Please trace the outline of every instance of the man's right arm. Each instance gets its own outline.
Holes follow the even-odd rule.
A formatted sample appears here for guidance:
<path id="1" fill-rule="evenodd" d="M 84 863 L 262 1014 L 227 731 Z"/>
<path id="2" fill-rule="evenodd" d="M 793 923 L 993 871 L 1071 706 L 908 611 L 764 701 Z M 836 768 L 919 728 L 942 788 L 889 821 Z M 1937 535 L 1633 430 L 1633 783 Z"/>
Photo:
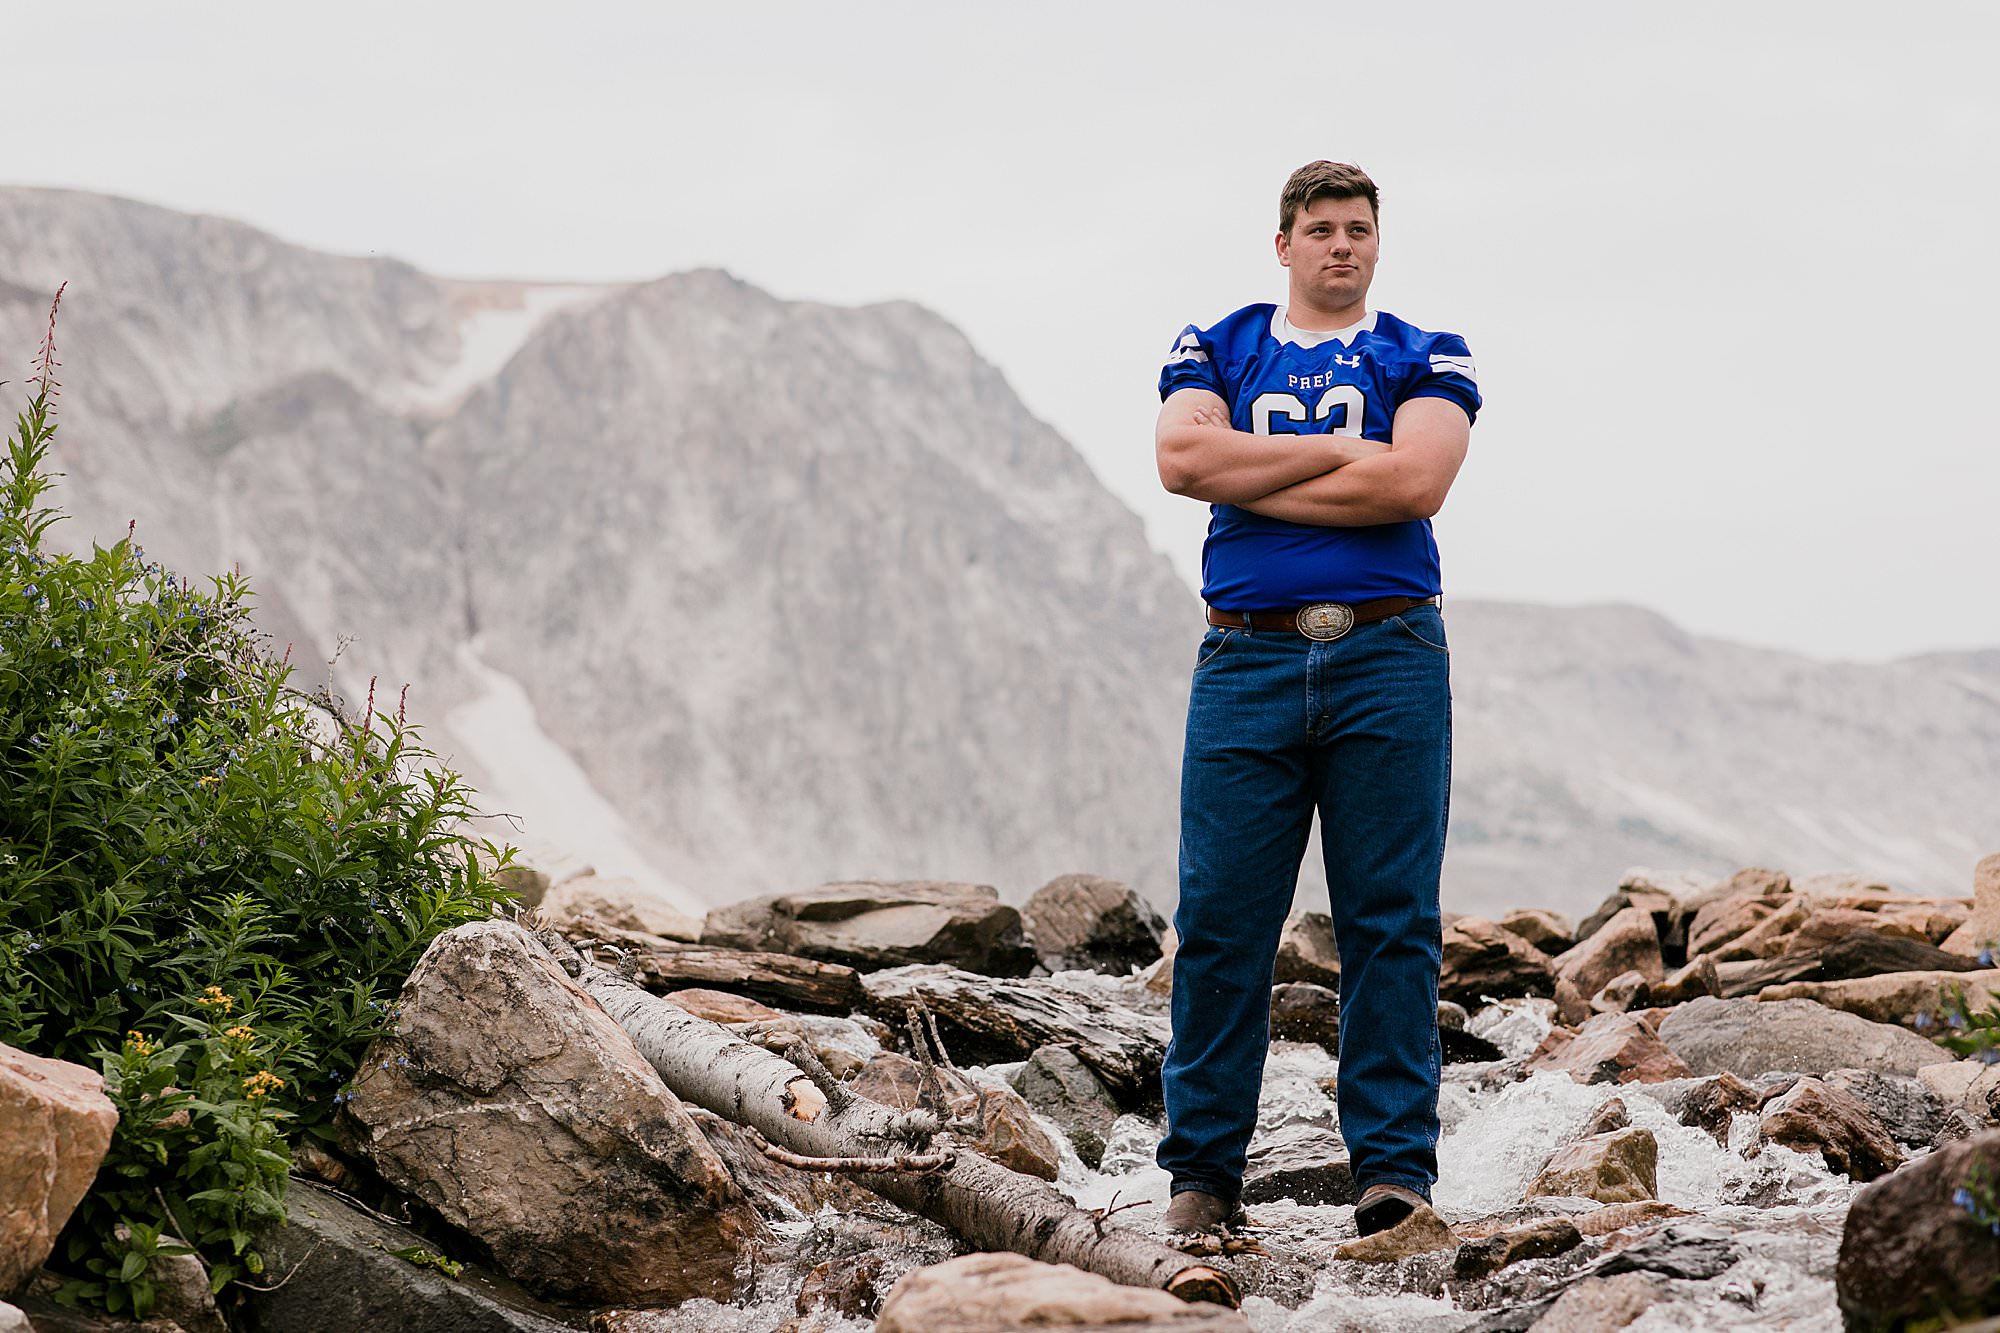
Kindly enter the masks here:
<path id="1" fill-rule="evenodd" d="M 1156 460 L 1162 484 L 1169 492 L 1212 503 L 1242 504 L 1334 470 L 1362 456 L 1382 450 L 1381 445 L 1336 434 L 1266 436 L 1237 431 L 1222 423 L 1228 421 L 1228 408 L 1221 396 L 1205 388 L 1181 388 L 1171 393 L 1163 403 L 1156 430 Z"/>

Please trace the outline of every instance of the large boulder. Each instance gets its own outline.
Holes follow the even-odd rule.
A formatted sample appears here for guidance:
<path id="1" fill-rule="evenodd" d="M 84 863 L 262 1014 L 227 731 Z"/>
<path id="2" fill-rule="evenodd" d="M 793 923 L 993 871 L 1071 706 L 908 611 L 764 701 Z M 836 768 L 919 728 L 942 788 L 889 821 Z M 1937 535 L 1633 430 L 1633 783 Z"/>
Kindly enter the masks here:
<path id="1" fill-rule="evenodd" d="M 1566 917 L 1550 909 L 1536 908 L 1523 908 L 1509 911 L 1496 922 L 1500 928 L 1518 936 L 1552 958 L 1571 948 L 1576 940 L 1575 928 Z"/>
<path id="2" fill-rule="evenodd" d="M 1671 1009 L 1661 1021 L 1657 1032 L 1663 1042 L 1699 1076 L 1728 1072 L 1752 1081 L 1770 1070 L 1819 1075 L 1837 1068 L 1853 1068 L 1908 1075 L 1929 1064 L 1949 1062 L 1953 1057 L 1913 1032 L 1835 1010 L 1810 1000 L 1719 999 L 1703 997 Z"/>
<path id="3" fill-rule="evenodd" d="M 1950 1144 L 1866 1186 L 1854 1197 L 1845 1222 L 1835 1276 L 1839 1304 L 1850 1330 L 1888 1330 L 1913 1320 L 1950 1314 L 1962 1319 L 2000 1313 L 2000 1248 L 1993 1231 L 1995 1200 L 1990 1182 L 1980 1198 L 1980 1181 L 2000 1181 L 2000 1130 Z"/>
<path id="4" fill-rule="evenodd" d="M 387 1180 L 484 1245 L 502 1269 L 540 1293 L 606 1303 L 661 1304 L 698 1296 L 724 1300 L 736 1289 L 738 1266 L 764 1231 L 762 1223 L 698 1128 L 616 1023 L 569 979 L 531 936 L 510 922 L 490 921 L 459 926 L 436 939 L 405 984 L 396 1030 L 372 1048 L 337 1126 L 344 1142 Z"/>
<path id="5" fill-rule="evenodd" d="M 939 881 L 855 881 L 832 883 L 809 890 L 757 898 L 710 911 L 702 932 L 701 943 L 745 950 L 777 952 L 869 970 L 937 962 L 990 976 L 1025 976 L 1038 960 L 1024 940 L 1020 912 L 1002 903 L 991 886 Z"/>
<path id="6" fill-rule="evenodd" d="M 1801 1078 L 1792 1088 L 1764 1105 L 1757 1135 L 1760 1143 L 1773 1143 L 1802 1152 L 1820 1151 L 1829 1170 L 1839 1171 L 1858 1181 L 1871 1181 L 1901 1165 L 1904 1156 L 1890 1132 L 1856 1095 L 1816 1078 Z"/>
<path id="7" fill-rule="evenodd" d="M 1553 995 L 1555 986 L 1555 967 L 1546 954 L 1515 935 L 1482 918 L 1465 917 L 1443 928 L 1439 997 L 1472 1006 L 1490 999 Z"/>
<path id="8" fill-rule="evenodd" d="M 1616 913 L 1602 927 L 1567 951 L 1556 966 L 1557 976 L 1568 980 L 1585 996 L 1595 996 L 1610 980 L 1629 971 L 1637 971 L 1648 984 L 1662 983 L 1665 975 L 1659 936 L 1652 911 L 1636 905 Z"/>
<path id="9" fill-rule="evenodd" d="M 1243 1313 L 1214 1305 L 1189 1303 L 1160 1290 L 1121 1285 L 1068 1265 L 1048 1265 L 1012 1253 L 977 1253 L 913 1271 L 901 1279 L 884 1299 L 873 1333 L 1009 1333 L 1024 1329 L 1061 1328 L 1076 1333 L 1128 1328 L 1165 1329 L 1177 1333 L 1249 1333 L 1250 1325 Z"/>
<path id="10" fill-rule="evenodd" d="M 1149 903 L 1123 883 L 1096 875 L 1070 874 L 1058 877 L 1032 894 L 1020 912 L 1032 948 L 1050 972 L 1082 969 L 1122 976 L 1159 960 L 1166 923 Z M 900 960 L 905 961 L 952 961 L 948 959 Z"/>
<path id="11" fill-rule="evenodd" d="M 445 1257 L 436 1243 L 377 1214 L 365 1213 L 335 1192 L 308 1180 L 292 1179 L 287 1200 L 287 1223 L 264 1228 L 255 1239 L 268 1273 L 285 1279 L 237 1287 L 250 1333 L 365 1333 L 369 1330 L 421 1330 L 430 1333 L 568 1333 L 568 1311 L 540 1303 L 508 1281 L 472 1266 L 437 1265 Z"/>
<path id="12" fill-rule="evenodd" d="M 56 1237 L 91 1184 L 108 1149 L 118 1118 L 99 1074 L 76 1064 L 37 1056 L 10 1046 L 0 1046 L 0 1296 L 17 1290 L 50 1254 Z"/>

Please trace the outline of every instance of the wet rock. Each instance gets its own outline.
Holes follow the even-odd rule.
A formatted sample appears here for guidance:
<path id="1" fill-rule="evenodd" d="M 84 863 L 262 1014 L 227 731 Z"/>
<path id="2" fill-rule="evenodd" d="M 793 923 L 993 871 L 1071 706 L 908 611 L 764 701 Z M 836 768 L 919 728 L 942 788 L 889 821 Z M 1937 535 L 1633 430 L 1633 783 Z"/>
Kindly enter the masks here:
<path id="1" fill-rule="evenodd" d="M 1609 1013 L 1594 1016 L 1574 1033 L 1562 1028 L 1554 1029 L 1528 1061 L 1527 1071 L 1560 1070 L 1579 1083 L 1649 1083 L 1690 1076 L 1693 1072 L 1659 1037 L 1643 1019 L 1629 1014 Z"/>
<path id="2" fill-rule="evenodd" d="M 1304 981 L 1336 991 L 1340 989 L 1340 950 L 1333 940 L 1333 919 L 1324 912 L 1295 912 L 1285 919 L 1285 931 L 1278 938 L 1278 961 L 1270 976 L 1273 981 Z"/>
<path id="3" fill-rule="evenodd" d="M 1647 1226 L 1658 1221 L 1694 1216 L 1688 1210 L 1655 1200 L 1643 1200 L 1634 1202 L 1610 1204 L 1592 1210 L 1572 1219 L 1586 1238 L 1605 1236 L 1634 1227 Z"/>
<path id="4" fill-rule="evenodd" d="M 1249 1333 L 1250 1326 L 1243 1313 L 1212 1305 L 1187 1303 L 1163 1291 L 1122 1285 L 1070 1266 L 1043 1264 L 1012 1253 L 978 1253 L 910 1272 L 896 1284 L 883 1302 L 873 1333 L 1005 1333 L 1026 1328 L 1059 1327 L 1085 1333 L 1139 1326 L 1172 1330 L 1176 1333 Z"/>
<path id="5" fill-rule="evenodd" d="M 1824 1080 L 1826 1084 L 1858 1098 L 1898 1142 L 1915 1145 L 1927 1145 L 1933 1140 L 1942 1123 L 1944 1105 L 1918 1078 L 1853 1069 L 1829 1071 Z"/>
<path id="6" fill-rule="evenodd" d="M 1689 958 L 1721 949 L 1733 943 L 1771 917 L 1793 900 L 1789 892 L 1761 889 L 1736 893 L 1699 909 L 1688 924 L 1687 946 Z"/>
<path id="7" fill-rule="evenodd" d="M 1718 1276 L 1739 1261 L 1741 1253 L 1728 1233 L 1705 1223 L 1689 1222 L 1669 1227 L 1653 1236 L 1613 1252 L 1595 1267 L 1599 1275 L 1646 1272 L 1684 1280 L 1701 1281 Z"/>
<path id="8" fill-rule="evenodd" d="M 1553 958 L 1572 947 L 1576 939 L 1575 928 L 1566 916 L 1548 909 L 1529 908 L 1510 911 L 1496 923 L 1500 928 L 1518 936 L 1534 947 Z"/>
<path id="9" fill-rule="evenodd" d="M 1631 1123 L 1629 1110 L 1622 1098 L 1612 1097 L 1598 1106 L 1579 1131 L 1577 1137 L 1585 1138 L 1608 1133 L 1629 1127 Z"/>
<path id="10" fill-rule="evenodd" d="M 1461 1280 L 1482 1278 L 1521 1260 L 1549 1257 L 1569 1251 L 1582 1243 L 1582 1236 L 1575 1223 L 1566 1218 L 1550 1218 L 1460 1244 L 1453 1260 L 1453 1276 Z"/>
<path id="11" fill-rule="evenodd" d="M 1704 954 L 1668 975 L 1660 985 L 1652 988 L 1651 1003 L 1663 1007 L 1679 1004 L 1704 995 L 1714 996 L 1722 994 L 1722 985 L 1716 963 L 1712 957 Z"/>
<path id="12" fill-rule="evenodd" d="M 1912 1026 L 1935 1023 L 1948 1010 L 1959 1008 L 1954 997 L 1962 992 L 1966 1005 L 1975 1010 L 1985 1008 L 2000 992 L 2000 968 L 1971 971 L 1944 971 L 1897 973 L 1835 981 L 1803 982 L 1767 988 L 1758 993 L 1759 1000 L 1808 1000 L 1880 1023 Z"/>
<path id="13" fill-rule="evenodd" d="M 312 1182 L 293 1179 L 287 1199 L 288 1223 L 266 1228 L 254 1240 L 269 1273 L 287 1280 L 240 1288 L 246 1327 L 254 1333 L 364 1333 L 371 1330 L 422 1330 L 426 1333 L 570 1333 L 565 1310 L 539 1303 L 512 1283 L 469 1263 L 454 1277 L 419 1259 L 440 1254 L 436 1244 L 413 1231 L 357 1209 L 339 1195 Z"/>
<path id="14" fill-rule="evenodd" d="M 1648 983 L 1665 980 L 1659 936 L 1652 911 L 1644 906 L 1632 906 L 1620 911 L 1603 923 L 1602 927 L 1564 954 L 1557 968 L 1557 975 L 1570 981 L 1585 996 L 1595 996 L 1612 978 L 1629 971 L 1638 971 Z"/>
<path id="15" fill-rule="evenodd" d="M 1463 1028 L 1441 1026 L 1439 1034 L 1443 1062 L 1447 1064 L 1488 1063 L 1506 1058 L 1500 1046 L 1482 1036 L 1476 1035 Z"/>
<path id="16" fill-rule="evenodd" d="M 119 1118 L 104 1090 L 101 1075 L 80 1065 L 39 1056 L 0 1044 L 0 1294 L 17 1290 L 51 1253 L 56 1237 L 96 1177 Z"/>
<path id="17" fill-rule="evenodd" d="M 1815 1078 L 1802 1078 L 1788 1091 L 1766 1103 L 1759 1118 L 1758 1142 L 1778 1144 L 1801 1152 L 1820 1151 L 1829 1169 L 1861 1181 L 1870 1181 L 1898 1167 L 1904 1158 L 1892 1135 L 1854 1095 Z"/>
<path id="18" fill-rule="evenodd" d="M 1340 1012 L 1338 993 L 1326 987 L 1306 982 L 1279 983 L 1272 990 L 1270 1013 L 1271 1034 L 1274 1039 L 1314 1043 L 1337 1055 L 1339 1048 Z"/>
<path id="19" fill-rule="evenodd" d="M 1558 1150 L 1527 1189 L 1526 1197 L 1555 1196 L 1597 1199 L 1607 1204 L 1651 1199 L 1657 1196 L 1657 1143 L 1651 1131 L 1641 1128 L 1628 1128 L 1579 1140 Z"/>
<path id="20" fill-rule="evenodd" d="M 1071 1143 L 1080 1158 L 1094 1170 L 1100 1166 L 1107 1139 L 1118 1116 L 1118 1106 L 1110 1091 L 1071 1047 L 1052 1045 L 1040 1047 L 1033 1053 L 1014 1080 L 1014 1086 L 1031 1107 L 1055 1123 Z"/>
<path id="21" fill-rule="evenodd" d="M 1697 1074 L 1733 1073 L 1749 1079 L 1775 1069 L 1819 1076 L 1835 1068 L 1856 1068 L 1910 1075 L 1926 1065 L 1948 1062 L 1951 1057 L 1911 1031 L 1874 1022 L 1803 999 L 1772 1000 L 1700 998 L 1670 1010 L 1659 1026 L 1659 1038 Z"/>
<path id="22" fill-rule="evenodd" d="M 1763 1090 L 1746 1082 L 1731 1073 L 1725 1072 L 1696 1086 L 1681 1100 L 1678 1117 L 1681 1124 L 1704 1129 L 1720 1144 L 1727 1145 L 1731 1123 L 1736 1114 L 1757 1110 L 1764 1100 Z"/>
<path id="23" fill-rule="evenodd" d="M 887 1259 L 881 1253 L 865 1252 L 836 1261 L 824 1261 L 808 1272 L 795 1301 L 796 1312 L 803 1316 L 819 1311 L 828 1311 L 850 1319 L 874 1319 L 883 1300 L 879 1286 L 887 1266 Z"/>
<path id="24" fill-rule="evenodd" d="M 853 881 L 827 884 L 815 889 L 758 898 L 710 911 L 700 938 L 704 945 L 781 953 L 868 970 L 938 962 L 992 976 L 1023 977 L 1036 963 L 1035 951 L 1024 943 L 1019 911 L 1002 903 L 991 886 L 939 881 Z"/>
<path id="25" fill-rule="evenodd" d="M 1440 997 L 1469 1005 L 1486 1000 L 1533 995 L 1546 996 L 1553 993 L 1556 973 L 1551 959 L 1524 940 L 1482 918 L 1466 917 L 1444 928 L 1442 935 L 1443 958 L 1439 990 Z"/>
<path id="26" fill-rule="evenodd" d="M 1058 877 L 1032 894 L 1020 912 L 1032 948 L 1050 972 L 1079 969 L 1123 976 L 1159 960 L 1166 924 L 1157 911 L 1131 888 L 1117 881 L 1090 874 L 1069 874 Z M 900 961 L 952 961 L 943 957 Z"/>
<path id="27" fill-rule="evenodd" d="M 1591 1007 L 1595 1012 L 1624 1013 L 1634 1009 L 1650 1007 L 1652 998 L 1651 985 L 1641 972 L 1634 970 L 1619 974 L 1604 985 L 1591 1000 Z"/>
<path id="28" fill-rule="evenodd" d="M 548 890 L 540 903 L 541 914 L 566 933 L 571 926 L 591 920 L 614 929 L 629 930 L 676 941 L 693 942 L 700 938 L 702 922 L 630 878 L 597 875 L 593 873 L 567 880 Z"/>
<path id="29" fill-rule="evenodd" d="M 1288 1198 L 1305 1205 L 1348 1205 L 1358 1198 L 1345 1144 L 1337 1133 L 1314 1125 L 1294 1123 L 1252 1142 L 1243 1184 L 1242 1201 L 1248 1205 Z"/>
<path id="30" fill-rule="evenodd" d="M 1588 1021 L 1595 1013 L 1586 997 L 1567 979 L 1557 978 L 1553 991 L 1556 1021 L 1567 1027 L 1579 1027 Z"/>
<path id="31" fill-rule="evenodd" d="M 649 1304 L 702 1296 L 725 1299 L 735 1288 L 738 1265 L 764 1226 L 692 1120 L 618 1026 L 568 979 L 535 940 L 510 922 L 486 921 L 457 927 L 436 939 L 405 984 L 396 1031 L 372 1047 L 337 1127 L 345 1148 L 366 1157 L 379 1175 L 488 1248 L 499 1267 L 539 1292 L 608 1303 Z"/>
<path id="32" fill-rule="evenodd" d="M 1980 1200 L 1968 1193 L 1976 1177 L 2000 1181 L 2000 1132 L 1990 1131 L 1946 1146 L 1863 1188 L 1854 1198 L 1845 1222 L 1835 1277 L 1839 1305 L 1851 1329 L 1899 1328 L 1902 1321 L 1952 1311 L 1962 1318 L 2000 1312 L 2000 1250 L 1986 1221 L 1978 1214 Z"/>
<path id="33" fill-rule="evenodd" d="M 1832 942 L 1819 951 L 1821 980 L 1839 980 L 1905 972 L 1973 972 L 1985 966 L 1975 958 L 1954 954 L 1920 940 L 1891 937 L 1869 932 L 1855 932 Z"/>
<path id="34" fill-rule="evenodd" d="M 1157 1093 L 1158 1074 L 1170 1033 L 1166 1015 L 1132 1008 L 1130 993 L 1105 979 L 1070 977 L 1003 980 L 943 967 L 922 966 L 890 969 L 869 974 L 864 981 L 870 1007 L 887 1022 L 901 1024 L 905 1000 L 920 996 L 939 1021 L 950 1053 L 963 1065 L 1027 1059 L 1040 1045 L 1069 1045 L 1127 1107 Z"/>
<path id="35" fill-rule="evenodd" d="M 1390 1263 L 1415 1255 L 1456 1248 L 1457 1239 L 1450 1229 L 1429 1206 L 1419 1206 L 1399 1223 L 1382 1231 L 1341 1244 L 1334 1250 L 1334 1259 L 1367 1263 Z"/>
<path id="36" fill-rule="evenodd" d="M 1011 1169 L 1049 1181 L 1057 1179 L 1061 1151 L 1051 1137 L 1034 1121 L 1029 1104 L 1014 1090 L 976 1083 L 955 1069 L 939 1068 L 944 1094 L 955 1119 L 972 1121 L 981 1128 L 966 1146 Z M 850 1084 L 855 1093 L 901 1110 L 921 1106 L 922 1069 L 916 1060 L 889 1051 L 875 1055 Z"/>
<path id="37" fill-rule="evenodd" d="M 1973 879 L 1973 907 L 1968 920 L 1945 939 L 1942 946 L 1946 951 L 1972 957 L 2000 937 L 2000 852 L 1985 857 L 1976 864 Z"/>
<path id="38" fill-rule="evenodd" d="M 1623 1328 L 1633 1323 L 1665 1295 L 1664 1283 L 1644 1273 L 1629 1273 L 1616 1276 L 1586 1278 L 1566 1289 L 1531 1326 L 1538 1333 L 1596 1333 Z"/>

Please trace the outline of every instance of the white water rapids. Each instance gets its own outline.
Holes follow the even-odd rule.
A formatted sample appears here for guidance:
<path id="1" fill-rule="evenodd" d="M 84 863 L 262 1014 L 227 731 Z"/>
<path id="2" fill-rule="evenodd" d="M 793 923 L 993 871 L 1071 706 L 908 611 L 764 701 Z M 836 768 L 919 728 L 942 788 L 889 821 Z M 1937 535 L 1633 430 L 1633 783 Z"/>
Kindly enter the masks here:
<path id="1" fill-rule="evenodd" d="M 1485 1086 L 1493 1065 L 1446 1066 L 1436 1210 L 1450 1224 L 1519 1211 L 1526 1188 L 1550 1153 L 1570 1139 L 1611 1095 L 1622 1098 L 1633 1125 L 1649 1129 L 1658 1141 L 1658 1198 L 1698 1216 L 1680 1220 L 1727 1232 L 1742 1257 L 1722 1273 L 1704 1281 L 1661 1278 L 1664 1297 L 1628 1328 L 1640 1333 L 1668 1330 L 1794 1330 L 1839 1328 L 1832 1276 L 1845 1213 L 1858 1185 L 1827 1170 L 1819 1157 L 1772 1146 L 1745 1158 L 1755 1117 L 1739 1115 L 1727 1148 L 1699 1129 L 1682 1126 L 1642 1084 L 1584 1086 L 1557 1072 Z M 1396 1264 L 1369 1265 L 1332 1259 L 1333 1249 L 1356 1235 L 1351 1206 L 1305 1206 L 1287 1200 L 1250 1207 L 1254 1234 L 1295 1276 L 1245 1300 L 1244 1310 L 1256 1333 L 1461 1333 L 1511 1302 L 1501 1298 L 1474 1309 L 1453 1299 L 1449 1251 Z M 946 1260 L 958 1251 L 948 1235 L 885 1204 L 877 1217 L 861 1220 L 831 1211 L 778 1224 L 785 1253 L 757 1273 L 751 1297 L 729 1306 L 699 1300 L 672 1310 L 620 1315 L 616 1333 L 770 1333 L 798 1316 L 795 1299 L 809 1269 L 871 1252 L 889 1260 L 878 1285 L 884 1293 L 905 1270 Z M 1063 1149 L 1058 1187 L 1086 1209 L 1146 1201 L 1117 1215 L 1118 1224 L 1154 1231 L 1168 1195 L 1168 1178 L 1151 1160 L 1163 1126 L 1158 1121 L 1128 1114 L 1113 1128 L 1100 1170 L 1087 1169 L 1053 1123 L 1040 1121 Z M 1261 1133 L 1298 1121 L 1336 1127 L 1333 1100 L 1322 1084 L 1337 1071 L 1332 1057 L 1316 1046 L 1278 1042 L 1268 1061 L 1259 1116 Z M 1534 1001 L 1482 1011 L 1472 1027 L 1515 1059 L 1539 1041 L 1549 1023 Z M 813 1333 L 866 1333 L 872 1322 L 819 1314 L 793 1325 Z M 1579 1253 L 1511 1266 L 1496 1281 L 1538 1267 L 1553 1274 L 1577 1267 Z M 999 1065 L 965 1071 L 976 1080 L 1001 1082 L 1019 1066 Z"/>

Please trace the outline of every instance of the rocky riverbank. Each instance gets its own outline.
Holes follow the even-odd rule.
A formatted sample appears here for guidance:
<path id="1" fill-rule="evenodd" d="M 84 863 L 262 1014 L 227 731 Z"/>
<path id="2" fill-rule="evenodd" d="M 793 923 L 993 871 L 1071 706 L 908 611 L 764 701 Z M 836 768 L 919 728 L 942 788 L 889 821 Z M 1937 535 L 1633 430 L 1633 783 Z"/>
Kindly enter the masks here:
<path id="1" fill-rule="evenodd" d="M 1158 916 L 1122 884 L 1066 875 L 1014 910 L 983 886 L 942 883 L 841 884 L 730 906 L 697 923 L 588 875 L 555 884 L 530 866 L 506 872 L 529 917 L 463 927 L 440 938 L 406 986 L 395 1031 L 342 1090 L 336 1142 L 299 1152 L 288 1226 L 264 1236 L 268 1287 L 217 1311 L 191 1258 L 164 1262 L 156 1329 L 600 1329 L 612 1333 L 807 1333 L 1142 1327 L 1224 1331 L 1894 1328 L 1911 1319 L 1990 1313 L 2000 1265 L 2000 1069 L 1989 1051 L 1961 1058 L 1935 1038 L 1970 1034 L 2000 981 L 1987 947 L 2000 933 L 2000 855 L 1981 862 L 1967 898 L 1919 898 L 1861 881 L 1746 870 L 1720 882 L 1634 872 L 1583 922 L 1535 909 L 1447 922 L 1440 1010 L 1447 1064 L 1436 1207 L 1377 1237 L 1355 1238 L 1352 1180 L 1334 1112 L 1340 963 L 1326 916 L 1303 911 L 1289 922 L 1274 982 L 1272 1046 L 1246 1192 L 1251 1224 L 1224 1237 L 1170 1238 L 1159 1229 L 1168 1183 L 1152 1162 L 1174 940 Z M 541 926 L 687 1012 L 811 1068 L 817 1081 L 906 1113 L 943 1106 L 952 1143 L 1053 1187 L 1096 1220 L 1190 1250 L 1235 1282 L 1242 1309 L 1200 1304 L 1011 1255 L 971 1254 L 961 1237 L 866 1190 L 864 1175 L 803 1169 L 729 1117 L 683 1104 L 623 1030 L 548 953 Z M 0 1220 L 23 1315 L 0 1306 L 0 1329 L 95 1327 L 49 1305 L 37 1275 L 104 1124 L 85 1073 L 20 1056 L 0 1067 Z M 932 1018 L 935 1042 L 909 1021 L 913 1000 Z"/>

